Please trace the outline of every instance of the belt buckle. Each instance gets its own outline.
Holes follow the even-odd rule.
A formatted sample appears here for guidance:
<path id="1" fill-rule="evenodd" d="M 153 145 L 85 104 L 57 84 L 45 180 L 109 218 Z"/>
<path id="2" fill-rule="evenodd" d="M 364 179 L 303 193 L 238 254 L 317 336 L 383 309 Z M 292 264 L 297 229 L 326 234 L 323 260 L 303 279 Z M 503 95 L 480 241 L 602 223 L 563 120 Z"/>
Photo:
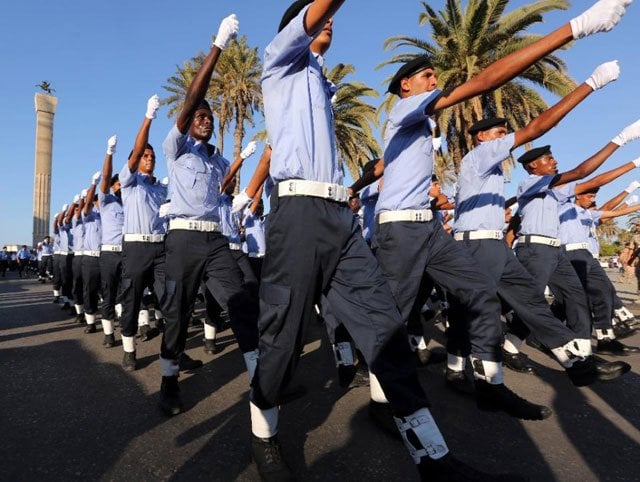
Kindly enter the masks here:
<path id="1" fill-rule="evenodd" d="M 150 242 L 151 240 L 151 239 L 150 235 L 145 235 L 147 234 L 143 235 L 142 236 L 142 241 L 145 242 Z"/>
<path id="2" fill-rule="evenodd" d="M 423 220 L 423 214 L 421 211 L 418 211 L 414 212 L 414 221 L 417 222 L 422 222 Z"/>
<path id="3" fill-rule="evenodd" d="M 498 240 L 500 239 L 500 232 L 498 231 L 494 231 L 493 234 L 493 239 Z"/>
<path id="4" fill-rule="evenodd" d="M 327 194 L 328 198 L 335 201 L 337 196 L 336 197 L 337 193 L 333 191 L 333 187 L 330 183 L 327 187 Z"/>
<path id="5" fill-rule="evenodd" d="M 189 221 L 188 224 L 188 229 L 191 230 L 196 230 L 198 229 L 197 222 L 193 221 Z"/>
<path id="6" fill-rule="evenodd" d="M 294 181 L 290 181 L 289 183 L 288 181 L 288 191 L 291 193 L 295 193 L 296 191 L 295 187 L 295 183 Z"/>

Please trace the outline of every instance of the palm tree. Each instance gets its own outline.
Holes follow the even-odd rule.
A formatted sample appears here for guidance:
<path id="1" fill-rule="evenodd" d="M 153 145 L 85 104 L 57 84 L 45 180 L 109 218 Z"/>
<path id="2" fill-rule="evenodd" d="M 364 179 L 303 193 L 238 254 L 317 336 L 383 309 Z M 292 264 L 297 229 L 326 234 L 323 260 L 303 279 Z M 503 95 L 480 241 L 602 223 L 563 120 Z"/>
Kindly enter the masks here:
<path id="1" fill-rule="evenodd" d="M 376 90 L 360 82 L 354 81 L 348 82 L 344 80 L 346 76 L 355 72 L 354 65 L 339 63 L 326 74 L 327 79 L 338 88 L 332 100 L 335 122 L 336 139 L 339 157 L 346 165 L 353 179 L 357 179 L 360 174 L 360 168 L 370 160 L 380 157 L 381 148 L 373 133 L 372 126 L 377 126 L 377 109 L 362 98 L 366 97 L 377 98 L 379 94 Z"/>
<path id="2" fill-rule="evenodd" d="M 438 87 L 445 91 L 463 83 L 477 74 L 494 61 L 539 39 L 539 35 L 523 33 L 530 26 L 543 20 L 543 14 L 555 10 L 564 10 L 568 8 L 568 0 L 538 0 L 505 13 L 509 0 L 468 0 L 466 8 L 462 9 L 461 0 L 446 0 L 444 9 L 437 12 L 425 1 L 420 2 L 425 10 L 419 16 L 419 25 L 430 24 L 432 40 L 405 36 L 391 37 L 385 43 L 385 49 L 396 49 L 402 47 L 418 48 L 418 52 L 397 54 L 379 66 L 408 61 L 420 55 L 429 54 L 438 75 Z M 457 171 L 461 159 L 473 146 L 471 137 L 466 133 L 471 124 L 486 116 L 504 116 L 513 129 L 521 128 L 547 108 L 546 101 L 531 87 L 531 83 L 561 97 L 566 95 L 577 86 L 567 73 L 565 63 L 556 55 L 548 55 L 510 82 L 490 93 L 474 98 L 442 111 L 439 116 L 439 124 L 447 143 L 447 148 Z M 389 95 L 382 104 L 381 110 L 390 110 L 396 98 Z"/>
<path id="3" fill-rule="evenodd" d="M 621 229 L 615 223 L 614 219 L 607 219 L 600 224 L 596 229 L 596 232 L 599 238 L 604 238 L 610 240 L 615 237 L 620 233 Z"/>

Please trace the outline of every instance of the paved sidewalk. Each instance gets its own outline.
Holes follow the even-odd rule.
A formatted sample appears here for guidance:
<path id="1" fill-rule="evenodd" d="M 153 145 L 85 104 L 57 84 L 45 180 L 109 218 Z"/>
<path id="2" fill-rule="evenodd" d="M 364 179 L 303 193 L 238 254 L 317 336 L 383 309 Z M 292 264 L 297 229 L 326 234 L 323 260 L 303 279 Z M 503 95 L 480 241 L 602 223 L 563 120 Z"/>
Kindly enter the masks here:
<path id="1" fill-rule="evenodd" d="M 156 408 L 159 386 L 159 338 L 137 345 L 141 370 L 128 374 L 121 369 L 122 347 L 104 349 L 101 333 L 87 335 L 51 302 L 51 284 L 41 285 L 34 279 L 20 280 L 12 273 L 0 281 L 0 481 L 96 480 L 135 481 L 259 480 L 249 454 L 248 382 L 241 356 L 229 330 L 220 334 L 226 350 L 212 357 L 203 353 L 201 328 L 190 328 L 187 353 L 206 362 L 200 370 L 181 376 L 181 388 L 187 412 L 168 420 Z M 528 475 L 532 481 L 638 481 L 640 453 L 640 356 L 626 358 L 634 370 L 620 380 L 575 389 L 555 362 L 526 345 L 525 350 L 536 364 L 537 376 L 506 372 L 507 384 L 525 398 L 551 406 L 555 415 L 543 422 L 522 422 L 501 414 L 480 412 L 472 401 L 447 391 L 443 381 L 444 364 L 421 370 L 420 377 L 433 402 L 432 410 L 452 450 L 463 460 L 478 467 Z M 308 388 L 308 395 L 283 408 L 280 427 L 283 449 L 299 480 L 327 480 L 374 481 L 417 480 L 416 472 L 402 444 L 379 431 L 367 418 L 368 388 L 340 389 L 322 326 L 312 326 L 297 380 Z M 640 305 L 630 303 L 636 298 L 634 285 L 617 283 L 618 273 L 611 273 L 630 309 L 640 315 Z M 624 342 L 640 346 L 638 333 Z M 440 330 L 435 339 L 443 342 Z"/>

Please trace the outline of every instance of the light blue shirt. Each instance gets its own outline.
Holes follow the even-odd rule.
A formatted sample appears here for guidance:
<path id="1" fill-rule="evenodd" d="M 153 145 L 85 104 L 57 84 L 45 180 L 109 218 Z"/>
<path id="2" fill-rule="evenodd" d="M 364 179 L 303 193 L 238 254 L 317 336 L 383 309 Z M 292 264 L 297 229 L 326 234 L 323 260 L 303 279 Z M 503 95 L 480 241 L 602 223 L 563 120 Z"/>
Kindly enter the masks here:
<path id="1" fill-rule="evenodd" d="M 312 54 L 309 48 L 314 38 L 306 34 L 304 27 L 304 17 L 309 7 L 306 7 L 275 37 L 265 50 L 262 83 L 264 113 L 268 135 L 273 148 L 270 167 L 270 175 L 276 183 L 288 179 L 301 179 L 338 184 L 342 184 L 342 173 L 339 167 L 335 135 L 335 124 L 331 100 L 336 88 L 323 76 L 321 63 L 323 59 Z"/>
<path id="2" fill-rule="evenodd" d="M 196 220 L 219 221 L 219 210 L 220 186 L 229 169 L 229 162 L 219 154 L 216 149 L 211 155 L 206 144 L 197 142 L 187 134 L 182 134 L 174 124 L 163 144 L 164 151 L 167 162 L 171 192 L 171 200 L 168 212 L 168 218 L 180 218 Z"/>
<path id="3" fill-rule="evenodd" d="M 589 209 L 582 213 L 586 216 L 589 215 L 592 221 L 589 232 L 589 250 L 594 256 L 598 257 L 600 250 L 599 240 L 596 229 L 602 222 L 601 217 L 602 212 L 596 209 Z"/>
<path id="4" fill-rule="evenodd" d="M 165 234 L 166 230 L 163 220 L 158 217 L 159 206 L 165 202 L 168 189 L 157 180 L 153 183 L 152 178 L 137 171 L 133 173 L 130 172 L 128 165 L 125 165 L 119 174 L 124 212 L 124 234 Z"/>
<path id="5" fill-rule="evenodd" d="M 53 237 L 53 246 L 54 252 L 58 252 L 61 250 L 60 241 L 60 232 L 58 227 L 58 233 L 54 232 Z"/>
<path id="6" fill-rule="evenodd" d="M 377 181 L 361 190 L 360 195 L 360 200 L 362 211 L 362 235 L 366 241 L 371 242 L 371 240 L 375 231 L 375 214 L 376 204 L 378 200 L 379 194 L 378 190 L 379 186 L 379 179 Z"/>
<path id="7" fill-rule="evenodd" d="M 429 195 L 433 166 L 432 132 L 426 109 L 440 94 L 439 89 L 398 100 L 387 119 L 384 142 L 384 183 L 376 207 L 376 212 L 410 209 L 425 209 L 429 207 Z"/>
<path id="8" fill-rule="evenodd" d="M 575 181 L 556 188 L 551 188 L 550 184 L 557 175 L 536 176 L 531 174 L 518 186 L 517 199 L 521 221 L 519 235 L 537 235 L 558 238 L 559 234 L 559 205 L 569 200 L 575 193 Z"/>
<path id="9" fill-rule="evenodd" d="M 82 251 L 84 250 L 84 226 L 83 222 L 81 218 L 77 218 L 74 213 L 71 222 L 71 232 L 73 237 L 70 241 L 73 253 L 82 255 Z"/>
<path id="10" fill-rule="evenodd" d="M 503 229 L 505 217 L 504 174 L 502 167 L 502 162 L 509 158 L 511 150 L 514 146 L 515 134 L 511 133 L 503 138 L 481 143 L 464 156 L 461 162 L 456 192 L 454 231 L 458 232 L 480 230 L 494 230 L 499 231 Z"/>
<path id="11" fill-rule="evenodd" d="M 42 247 L 42 255 L 45 256 L 53 255 L 54 248 L 53 244 L 49 243 L 43 242 Z"/>
<path id="12" fill-rule="evenodd" d="M 241 237 L 239 225 L 240 223 L 240 213 L 231 213 L 232 201 L 231 197 L 225 194 L 220 195 L 219 210 L 219 214 L 222 230 L 222 234 L 228 238 L 229 243 L 240 244 L 241 242 Z"/>
<path id="13" fill-rule="evenodd" d="M 70 253 L 70 247 L 72 242 L 71 225 L 64 223 L 59 227 L 60 243 L 60 251 L 63 253 Z"/>
<path id="14" fill-rule="evenodd" d="M 0 260 L 3 261 L 8 261 L 9 259 L 9 253 L 5 251 L 0 251 Z"/>
<path id="15" fill-rule="evenodd" d="M 122 241 L 124 225 L 124 211 L 121 199 L 110 192 L 106 194 L 99 192 L 98 195 L 102 225 L 102 235 L 101 244 L 106 245 L 121 245 Z"/>
<path id="16" fill-rule="evenodd" d="M 17 254 L 17 258 L 22 260 L 26 260 L 31 258 L 31 255 L 27 249 L 20 249 Z"/>
<path id="17" fill-rule="evenodd" d="M 86 215 L 82 214 L 82 218 L 84 225 L 84 251 L 99 251 L 102 243 L 102 225 L 100 212 L 94 209 L 93 209 Z"/>
<path id="18" fill-rule="evenodd" d="M 247 252 L 250 254 L 264 254 L 266 251 L 266 244 L 264 228 L 264 217 L 255 215 L 249 210 L 245 216 L 244 220 L 245 234 L 245 240 L 247 247 Z"/>

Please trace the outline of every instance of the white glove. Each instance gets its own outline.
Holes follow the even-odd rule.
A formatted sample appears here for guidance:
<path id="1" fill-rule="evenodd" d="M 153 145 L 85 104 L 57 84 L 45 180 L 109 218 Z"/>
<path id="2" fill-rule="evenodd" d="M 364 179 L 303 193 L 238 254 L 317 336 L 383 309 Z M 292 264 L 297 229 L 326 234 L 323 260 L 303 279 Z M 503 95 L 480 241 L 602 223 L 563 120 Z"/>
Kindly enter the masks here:
<path id="1" fill-rule="evenodd" d="M 248 196 L 245 189 L 233 198 L 231 213 L 237 213 L 243 210 L 247 206 L 249 205 L 252 199 Z"/>
<path id="2" fill-rule="evenodd" d="M 240 155 L 241 159 L 245 159 L 249 157 L 254 153 L 256 152 L 257 148 L 257 143 L 254 141 L 250 141 L 242 151 Z"/>
<path id="3" fill-rule="evenodd" d="M 168 187 L 169 182 L 169 178 L 168 177 L 164 177 L 160 182 L 162 182 L 160 183 L 166 187 L 167 185 Z"/>
<path id="4" fill-rule="evenodd" d="M 627 200 L 627 205 L 632 205 L 637 204 L 640 199 L 640 197 L 636 195 L 632 195 L 634 196 L 630 196 Z"/>
<path id="5" fill-rule="evenodd" d="M 73 199 L 73 204 L 79 204 L 80 199 L 80 195 L 76 194 Z"/>
<path id="6" fill-rule="evenodd" d="M 239 22 L 235 14 L 233 14 L 223 19 L 221 23 L 213 45 L 219 47 L 222 51 L 225 48 L 230 40 L 235 38 L 238 32 L 239 28 Z"/>
<path id="7" fill-rule="evenodd" d="M 97 171 L 92 177 L 92 185 L 95 186 L 97 185 L 101 177 L 101 171 Z"/>
<path id="8" fill-rule="evenodd" d="M 616 80 L 620 74 L 620 70 L 617 59 L 613 61 L 607 62 L 600 65 L 595 69 L 591 75 L 585 82 L 588 85 L 595 91 L 596 90 L 603 87 L 609 83 Z"/>
<path id="9" fill-rule="evenodd" d="M 630 194 L 639 188 L 640 188 L 640 182 L 634 179 L 624 191 Z M 635 160 L 640 160 L 640 158 L 639 158 Z"/>
<path id="10" fill-rule="evenodd" d="M 107 144 L 107 152 L 106 150 L 107 155 L 111 155 L 115 154 L 116 150 L 117 142 L 117 137 L 118 136 L 114 135 L 108 139 Z"/>
<path id="11" fill-rule="evenodd" d="M 513 213 L 517 212 L 519 206 L 517 202 L 513 204 L 510 208 Z"/>
<path id="12" fill-rule="evenodd" d="M 640 138 L 640 120 L 639 120 L 627 126 L 615 137 L 611 141 L 619 146 L 623 146 L 629 142 Z M 637 159 L 633 161 L 637 168 L 639 164 L 636 164 Z"/>
<path id="13" fill-rule="evenodd" d="M 147 104 L 147 109 L 145 117 L 149 119 L 155 119 L 158 111 L 160 107 L 160 103 L 158 95 L 153 95 L 148 99 Z"/>
<path id="14" fill-rule="evenodd" d="M 167 216 L 169 213 L 170 202 L 169 202 L 162 204 L 159 208 L 159 217 L 167 217 Z"/>
<path id="15" fill-rule="evenodd" d="M 433 137 L 432 140 L 433 149 L 436 150 L 440 150 L 440 149 L 442 145 L 442 138 L 440 137 Z"/>
<path id="16" fill-rule="evenodd" d="M 608 32 L 617 24 L 625 13 L 626 8 L 633 0 L 600 0 L 587 10 L 580 15 L 571 20 L 570 23 L 574 39 L 577 39 L 600 32 Z"/>
<path id="17" fill-rule="evenodd" d="M 68 204 L 64 204 L 62 207 L 62 214 L 66 214 L 66 211 L 67 213 L 69 207 Z"/>
<path id="18" fill-rule="evenodd" d="M 84 189 L 82 190 L 80 195 L 83 200 L 86 199 L 88 192 L 88 190 L 86 189 Z"/>

